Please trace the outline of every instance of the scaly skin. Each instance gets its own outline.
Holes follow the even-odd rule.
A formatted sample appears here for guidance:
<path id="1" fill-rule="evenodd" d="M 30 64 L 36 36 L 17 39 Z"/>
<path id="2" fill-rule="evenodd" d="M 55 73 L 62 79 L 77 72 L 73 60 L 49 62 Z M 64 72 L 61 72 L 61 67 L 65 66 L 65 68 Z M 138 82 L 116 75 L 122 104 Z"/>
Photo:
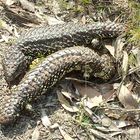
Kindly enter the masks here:
<path id="1" fill-rule="evenodd" d="M 121 34 L 124 30 L 124 28 L 122 24 L 111 22 L 107 21 L 109 22 L 102 22 L 104 23 L 99 22 L 91 24 L 85 24 L 87 25 L 80 24 L 68 23 L 42 27 L 35 28 L 28 31 L 23 35 L 19 38 L 15 46 L 11 46 L 7 51 L 6 49 L 5 55 L 3 60 L 3 64 L 5 75 L 7 82 L 11 82 L 23 72 L 26 71 L 29 65 L 32 61 L 35 58 L 40 54 L 48 55 L 49 54 L 64 48 L 67 47 L 86 45 L 90 44 L 93 38 L 97 37 L 100 38 L 110 38 L 115 37 Z"/>
<path id="2" fill-rule="evenodd" d="M 47 92 L 47 90 L 53 86 L 67 73 L 77 68 L 77 66 L 82 66 L 84 70 L 87 66 L 91 68 L 93 74 L 100 73 L 101 71 L 102 75 L 101 78 L 109 79 L 115 72 L 115 68 L 113 64 L 112 59 L 107 55 L 103 55 L 101 56 L 91 49 L 84 47 L 70 47 L 59 51 L 50 55 L 42 61 L 42 63 L 37 66 L 28 73 L 25 76 L 20 83 L 16 87 L 11 90 L 12 94 L 7 96 L 5 95 L 3 99 L 0 103 L 0 123 L 2 124 L 6 124 L 11 122 L 15 120 L 23 109 L 27 103 L 39 97 L 43 94 Z"/>
<path id="3" fill-rule="evenodd" d="M 0 103 L 2 101 L 4 96 L 7 94 L 7 96 L 10 92 L 9 88 L 4 76 L 4 72 L 2 64 L 2 60 L 3 50 L 6 49 L 2 47 L 4 46 L 1 46 L 0 51 Z"/>

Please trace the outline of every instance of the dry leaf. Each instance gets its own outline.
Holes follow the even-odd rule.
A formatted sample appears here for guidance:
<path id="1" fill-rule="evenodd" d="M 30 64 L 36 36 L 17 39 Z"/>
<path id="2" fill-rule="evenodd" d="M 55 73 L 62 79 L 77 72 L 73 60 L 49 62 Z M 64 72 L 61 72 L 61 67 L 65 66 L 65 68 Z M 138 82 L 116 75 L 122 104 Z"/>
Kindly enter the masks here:
<path id="1" fill-rule="evenodd" d="M 78 83 L 75 82 L 74 85 L 76 90 L 77 88 L 78 92 L 79 93 L 81 97 L 85 97 L 94 98 L 96 95 L 97 97 L 101 95 L 101 94 L 95 85 L 94 87 L 93 87 L 86 85 Z"/>
<path id="2" fill-rule="evenodd" d="M 39 18 L 33 13 L 31 12 L 26 11 L 19 7 L 18 8 L 14 7 L 5 7 L 5 15 L 14 22 L 18 23 L 20 25 L 24 25 L 28 23 L 30 23 L 39 24 L 40 22 Z"/>
<path id="3" fill-rule="evenodd" d="M 13 28 L 13 27 L 8 25 L 5 21 L 1 20 L 0 19 L 1 28 L 2 28 L 6 29 L 9 33 L 13 34 L 13 30 L 12 32 Z"/>
<path id="4" fill-rule="evenodd" d="M 112 122 L 111 119 L 107 118 L 109 117 L 105 117 L 101 119 L 102 125 L 106 127 L 109 127 L 110 126 Z"/>
<path id="5" fill-rule="evenodd" d="M 35 5 L 32 3 L 26 0 L 19 0 L 24 10 L 25 9 L 29 11 L 34 12 L 35 12 Z"/>
<path id="6" fill-rule="evenodd" d="M 75 106 L 69 105 L 71 104 L 67 101 L 69 100 L 65 100 L 67 99 L 59 92 L 57 92 L 58 98 L 62 106 L 68 111 L 73 112 L 77 112 L 79 109 Z"/>
<path id="7" fill-rule="evenodd" d="M 137 62 L 138 64 L 136 65 L 140 66 L 140 49 L 138 47 L 137 56 L 136 55 Z"/>
<path id="8" fill-rule="evenodd" d="M 47 128 L 52 125 L 51 124 L 51 123 L 47 115 L 46 114 L 45 110 L 43 108 L 41 111 L 42 115 L 41 120 L 43 125 Z"/>
<path id="9" fill-rule="evenodd" d="M 123 75 L 121 76 L 125 77 L 127 73 L 128 67 L 128 55 L 126 51 L 123 51 L 123 58 L 122 69 Z"/>
<path id="10" fill-rule="evenodd" d="M 122 131 L 113 124 L 112 126 L 112 123 L 109 127 L 97 126 L 96 125 L 96 129 L 106 133 L 111 132 L 118 132 Z"/>
<path id="11" fill-rule="evenodd" d="M 93 98 L 88 98 L 90 97 L 85 98 L 84 103 L 84 105 L 90 108 L 97 107 L 95 106 L 100 106 L 101 104 L 102 102 L 103 104 L 103 99 L 101 95 L 100 96 L 96 96 Z"/>
<path id="12" fill-rule="evenodd" d="M 105 45 L 105 46 L 113 57 L 115 56 L 114 53 L 115 55 L 115 50 L 114 46 L 110 45 Z"/>
<path id="13" fill-rule="evenodd" d="M 3 42 L 4 40 L 7 44 L 10 38 L 10 36 L 1 35 L 2 41 Z"/>
<path id="14" fill-rule="evenodd" d="M 105 112 L 106 115 L 111 118 L 119 119 L 121 116 L 122 114 L 123 113 L 117 110 L 106 109 Z"/>
<path id="15" fill-rule="evenodd" d="M 62 129 L 59 125 L 59 130 L 64 139 L 65 140 L 75 140 L 71 137 L 70 136 L 69 134 L 68 134 L 63 130 Z"/>
<path id="16" fill-rule="evenodd" d="M 114 120 L 113 123 L 114 121 L 114 125 L 115 123 L 118 128 L 122 128 L 132 125 L 132 123 L 128 121 L 118 120 Z"/>
<path id="17" fill-rule="evenodd" d="M 52 5 L 52 10 L 54 14 L 54 15 L 58 15 L 60 13 L 61 9 L 58 1 L 54 0 L 53 0 Z"/>
<path id="18" fill-rule="evenodd" d="M 70 99 L 71 102 L 72 100 L 73 99 L 78 100 L 79 98 L 77 91 L 74 87 L 72 82 L 67 82 L 60 84 L 60 85 L 62 89 L 61 92 L 66 98 Z"/>
<path id="19" fill-rule="evenodd" d="M 125 108 L 130 109 L 138 108 L 138 103 L 137 102 L 133 97 L 131 91 L 129 91 L 129 90 L 126 86 L 122 84 L 119 90 L 118 96 L 117 94 L 119 100 L 123 105 Z"/>
<path id="20" fill-rule="evenodd" d="M 53 129 L 55 129 L 59 127 L 59 124 L 57 123 L 55 123 L 48 128 Z"/>
<path id="21" fill-rule="evenodd" d="M 79 94 L 84 98 L 83 103 L 84 101 L 84 105 L 90 108 L 92 108 L 96 106 L 99 106 L 103 101 L 103 99 L 101 94 L 98 90 L 97 87 L 91 87 L 86 85 L 86 86 L 81 85 L 83 84 L 75 83 L 74 85 L 76 89 L 77 89 Z"/>
<path id="22" fill-rule="evenodd" d="M 113 89 L 113 85 L 111 84 L 106 83 L 104 84 L 100 84 L 99 83 L 98 88 L 102 95 L 104 100 L 106 101 L 110 101 L 114 100 L 115 96 L 114 92 L 116 91 Z"/>
<path id="23" fill-rule="evenodd" d="M 70 92 L 62 91 L 61 92 L 63 95 L 71 100 L 72 100 L 72 97 Z"/>
<path id="24" fill-rule="evenodd" d="M 13 5 L 15 2 L 15 0 L 6 0 L 5 4 L 8 6 Z"/>
<path id="25" fill-rule="evenodd" d="M 140 140 L 140 128 L 138 127 L 134 127 L 136 128 L 131 128 L 127 130 L 127 134 L 129 134 L 130 138 L 130 140 Z"/>
<path id="26" fill-rule="evenodd" d="M 32 139 L 30 140 L 39 140 L 40 133 L 38 129 L 38 127 L 36 127 L 33 132 L 32 135 Z"/>
<path id="27" fill-rule="evenodd" d="M 94 135 L 100 139 L 109 140 L 115 140 L 115 138 L 114 138 L 109 134 L 105 134 L 98 131 L 94 129 L 90 129 L 90 132 Z"/>
<path id="28" fill-rule="evenodd" d="M 114 132 L 110 134 L 112 137 L 117 136 L 115 135 L 119 136 L 118 135 L 123 133 L 123 131 L 117 131 L 119 132 Z"/>
<path id="29" fill-rule="evenodd" d="M 86 17 L 84 16 L 82 16 L 81 20 L 82 24 L 86 24 Z"/>
<path id="30" fill-rule="evenodd" d="M 112 84 L 104 83 L 106 84 L 101 84 L 97 85 L 98 88 L 101 93 L 101 94 L 105 94 L 113 90 L 113 85 Z"/>
<path id="31" fill-rule="evenodd" d="M 46 19 L 48 23 L 48 25 L 63 24 L 66 22 L 63 21 L 50 16 L 47 16 Z"/>

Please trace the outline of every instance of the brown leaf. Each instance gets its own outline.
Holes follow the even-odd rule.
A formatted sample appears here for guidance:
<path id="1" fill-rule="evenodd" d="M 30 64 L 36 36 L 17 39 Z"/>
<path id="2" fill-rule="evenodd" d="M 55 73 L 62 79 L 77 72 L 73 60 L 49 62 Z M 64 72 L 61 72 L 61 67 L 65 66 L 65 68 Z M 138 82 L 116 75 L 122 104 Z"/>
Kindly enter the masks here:
<path id="1" fill-rule="evenodd" d="M 78 91 L 81 97 L 85 97 L 85 96 L 90 98 L 94 98 L 96 96 L 100 96 L 101 94 L 96 86 L 93 87 L 86 85 L 78 83 L 75 82 L 74 85 L 75 87 Z"/>
<path id="2" fill-rule="evenodd" d="M 98 88 L 102 95 L 104 100 L 106 101 L 110 101 L 114 100 L 115 96 L 114 92 L 116 91 L 113 89 L 113 85 L 112 84 L 104 83 L 106 84 L 102 84 L 98 85 Z"/>
<path id="3" fill-rule="evenodd" d="M 18 23 L 20 25 L 24 25 L 26 22 L 26 24 L 29 23 L 39 24 L 40 22 L 40 21 L 36 15 L 35 14 L 24 10 L 19 7 L 18 8 L 12 7 L 14 8 L 10 8 L 6 6 L 4 6 L 5 14 L 6 16 L 14 22 Z"/>
<path id="4" fill-rule="evenodd" d="M 113 87 L 113 85 L 112 84 L 104 83 L 106 84 L 101 84 L 97 85 L 98 88 L 101 93 L 101 94 L 105 94 L 111 91 L 112 91 Z"/>
<path id="5" fill-rule="evenodd" d="M 130 109 L 138 108 L 138 103 L 137 102 L 133 97 L 131 92 L 126 86 L 122 84 L 119 90 L 118 96 L 117 94 L 119 100 L 123 105 L 125 108 Z"/>
<path id="6" fill-rule="evenodd" d="M 108 101 L 112 100 L 114 96 L 113 97 L 114 90 L 112 84 L 103 84 L 91 86 L 86 85 L 86 86 L 83 84 L 76 82 L 75 81 L 74 85 L 76 89 L 77 89 L 79 94 L 83 97 L 87 97 L 86 98 L 84 101 L 85 105 L 89 107 L 90 108 L 95 107 L 93 106 L 98 106 L 104 101 Z"/>
<path id="7" fill-rule="evenodd" d="M 108 117 L 117 119 L 121 118 L 122 114 L 122 112 L 117 110 L 110 109 L 106 109 L 105 112 L 105 113 Z"/>
<path id="8" fill-rule="evenodd" d="M 62 95 L 63 94 L 58 91 L 57 93 L 58 97 L 59 100 L 62 106 L 68 111 L 73 112 L 77 112 L 78 110 L 79 109 L 75 106 L 70 105 L 69 101 Z"/>
<path id="9" fill-rule="evenodd" d="M 81 84 L 77 83 L 77 85 L 75 82 L 75 87 L 78 91 L 79 93 L 82 97 L 86 97 L 84 99 L 84 105 L 90 108 L 92 108 L 96 106 L 99 106 L 103 101 L 102 95 L 101 94 L 96 87 L 84 86 Z"/>
<path id="10" fill-rule="evenodd" d="M 68 81 L 59 85 L 61 88 L 62 89 L 61 92 L 66 98 L 70 99 L 71 102 L 73 100 L 71 99 L 79 100 L 79 93 L 77 93 L 77 91 L 73 85 L 73 83 L 69 81 L 68 83 Z"/>

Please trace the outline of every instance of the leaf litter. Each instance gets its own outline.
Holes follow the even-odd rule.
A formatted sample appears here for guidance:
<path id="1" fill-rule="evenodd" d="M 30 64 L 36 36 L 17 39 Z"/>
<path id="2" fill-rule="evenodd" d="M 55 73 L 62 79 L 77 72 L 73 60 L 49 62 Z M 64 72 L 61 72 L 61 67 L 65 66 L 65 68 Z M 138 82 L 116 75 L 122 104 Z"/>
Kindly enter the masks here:
<path id="1" fill-rule="evenodd" d="M 133 126 L 136 126 L 139 121 L 139 116 L 140 112 L 139 107 L 139 95 L 138 97 L 139 86 L 135 87 L 134 82 L 128 78 L 131 74 L 135 74 L 134 78 L 138 81 L 140 80 L 139 75 L 139 65 L 140 61 L 139 54 L 140 51 L 139 48 L 135 48 L 131 49 L 131 53 L 136 61 L 130 60 L 130 53 L 124 49 L 125 45 L 126 45 L 122 39 L 122 37 L 118 37 L 114 44 L 109 45 L 105 45 L 105 47 L 115 59 L 117 62 L 121 62 L 121 66 L 116 67 L 120 70 L 120 81 L 115 88 L 115 83 L 97 84 L 93 84 L 90 82 L 83 80 L 72 81 L 72 84 L 75 90 L 69 87 L 61 86 L 62 90 L 60 91 L 57 90 L 58 99 L 63 108 L 67 111 L 78 116 L 77 118 L 81 118 L 80 129 L 85 128 L 86 130 L 84 133 L 88 133 L 93 140 L 95 136 L 100 139 L 104 139 L 111 140 L 116 139 L 113 137 L 123 134 L 129 134 L 132 138 L 139 139 L 138 128 Z M 2 2 L 6 5 L 2 5 L 2 6 L 7 16 L 11 20 L 18 23 L 18 26 L 22 25 L 28 28 L 43 24 L 47 24 L 51 25 L 56 24 L 63 24 L 65 21 L 67 11 L 63 10 L 65 14 L 62 14 L 61 4 L 58 1 L 54 0 L 53 3 L 48 1 L 41 7 L 32 1 L 24 0 L 20 0 L 20 5 L 14 0 L 7 0 Z M 42 125 L 47 129 L 53 129 L 58 128 L 64 140 L 73 140 L 73 138 L 65 128 L 62 128 L 67 125 L 65 123 L 63 127 L 58 123 L 56 117 L 56 122 L 52 122 L 46 112 L 43 106 L 41 109 L 42 118 L 41 116 Z M 11 36 L 18 37 L 18 32 L 17 27 L 11 25 L 7 22 L 1 19 L 0 24 L 2 24 L 1 28 L 8 31 L 8 35 L 3 33 L 1 36 L 1 41 L 6 43 L 10 40 Z M 40 139 L 41 135 L 40 130 L 38 126 L 36 126 L 32 134 L 31 139 L 36 140 Z M 78 19 L 74 17 L 70 21 L 77 22 L 80 20 L 84 25 L 87 21 L 87 16 L 83 15 Z M 72 6 L 65 5 L 63 2 L 63 9 L 70 9 L 71 11 L 78 10 L 76 9 L 72 10 Z M 44 5 L 52 5 L 49 7 L 53 15 L 47 13 L 47 8 L 43 8 Z M 72 5 L 77 5 L 73 2 L 72 0 Z M 80 137 L 83 134 L 83 133 L 80 133 Z M 61 112 L 59 115 L 62 116 Z M 79 8 L 83 7 L 81 5 Z M 64 16 L 60 16 L 61 14 Z M 85 82 L 83 85 L 83 81 Z M 73 119 L 75 120 L 75 116 Z M 101 11 L 104 12 L 104 10 Z M 135 116 L 138 115 L 138 117 Z"/>

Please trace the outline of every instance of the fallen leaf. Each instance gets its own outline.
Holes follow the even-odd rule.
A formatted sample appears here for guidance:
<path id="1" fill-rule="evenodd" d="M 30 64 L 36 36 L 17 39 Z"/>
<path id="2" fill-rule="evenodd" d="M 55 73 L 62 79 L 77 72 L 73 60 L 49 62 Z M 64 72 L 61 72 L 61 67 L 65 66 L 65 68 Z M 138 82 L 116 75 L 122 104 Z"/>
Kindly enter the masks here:
<path id="1" fill-rule="evenodd" d="M 77 92 L 77 88 L 76 90 L 72 82 L 70 81 L 66 81 L 68 82 L 65 82 L 59 85 L 61 88 L 62 89 L 61 92 L 64 96 L 72 101 L 72 99 L 78 100 L 79 98 L 79 93 Z"/>
<path id="2" fill-rule="evenodd" d="M 113 132 L 109 134 L 113 137 L 116 136 L 118 136 L 120 134 L 125 133 L 123 131 L 119 131 L 117 132 Z"/>
<path id="3" fill-rule="evenodd" d="M 7 44 L 10 38 L 9 36 L 1 35 L 2 40 L 6 42 Z"/>
<path id="4" fill-rule="evenodd" d="M 101 94 L 105 94 L 113 90 L 113 85 L 112 84 L 104 83 L 106 84 L 101 84 L 97 85 L 98 88 L 101 93 Z"/>
<path id="5" fill-rule="evenodd" d="M 84 105 L 90 108 L 97 107 L 95 106 L 100 106 L 101 104 L 102 102 L 103 104 L 103 99 L 101 95 L 97 97 L 96 95 L 94 98 L 88 98 L 90 97 L 85 98 L 84 103 Z"/>
<path id="6" fill-rule="evenodd" d="M 92 87 L 84 84 L 81 84 L 76 82 L 74 83 L 75 89 L 77 89 L 79 94 L 81 97 L 85 97 L 94 98 L 96 96 L 100 96 L 101 94 L 96 86 Z"/>
<path id="7" fill-rule="evenodd" d="M 5 13 L 5 14 L 8 18 L 14 22 L 19 24 L 20 25 L 24 25 L 24 26 L 28 23 L 30 23 L 39 24 L 40 22 L 39 18 L 33 13 L 26 11 L 19 7 L 18 8 L 10 7 L 4 7 Z"/>
<path id="8" fill-rule="evenodd" d="M 130 109 L 138 108 L 138 103 L 137 102 L 133 97 L 131 92 L 126 86 L 122 84 L 119 90 L 119 93 L 117 95 L 119 100 L 125 108 Z"/>
<path id="9" fill-rule="evenodd" d="M 113 121 L 118 128 L 122 128 L 132 125 L 132 123 L 128 121 L 122 120 L 113 120 Z"/>
<path id="10" fill-rule="evenodd" d="M 54 14 L 54 15 L 58 15 L 60 13 L 61 9 L 58 1 L 54 0 L 53 0 L 52 5 L 52 10 Z"/>
<path id="11" fill-rule="evenodd" d="M 82 24 L 86 24 L 86 17 L 84 16 L 82 16 L 81 20 Z"/>
<path id="12" fill-rule="evenodd" d="M 107 140 L 117 140 L 114 138 L 109 134 L 105 134 L 101 132 L 94 129 L 89 129 L 91 133 L 97 137 L 97 138 Z"/>
<path id="13" fill-rule="evenodd" d="M 76 89 L 77 89 L 79 94 L 83 97 L 84 97 L 84 100 L 83 101 L 85 106 L 89 107 L 90 108 L 94 108 L 92 107 L 99 106 L 103 101 L 103 99 L 101 94 L 97 88 L 98 87 L 92 87 L 85 85 L 87 86 L 83 86 L 83 84 L 75 83 L 74 85 Z"/>
<path id="14" fill-rule="evenodd" d="M 113 45 L 115 49 L 115 56 L 116 60 L 119 60 L 119 57 L 120 59 L 123 53 L 123 50 L 122 52 L 124 45 L 125 45 L 124 40 L 122 36 L 121 36 L 117 37 L 117 38 L 114 44 Z"/>
<path id="15" fill-rule="evenodd" d="M 62 91 L 61 92 L 63 95 L 71 100 L 72 100 L 72 97 L 70 92 Z"/>
<path id="16" fill-rule="evenodd" d="M 9 33 L 13 34 L 13 30 L 12 32 L 13 28 L 13 27 L 8 25 L 4 20 L 0 20 L 0 26 L 1 24 L 0 28 L 2 28 L 6 29 Z"/>
<path id="17" fill-rule="evenodd" d="M 23 9 L 33 12 L 35 12 L 35 7 L 34 3 L 32 3 L 26 0 L 19 0 L 23 8 Z"/>
<path id="18" fill-rule="evenodd" d="M 48 25 L 53 25 L 60 24 L 64 24 L 66 22 L 63 21 L 50 16 L 47 16 L 46 19 L 48 23 Z"/>
<path id="19" fill-rule="evenodd" d="M 69 134 L 67 134 L 59 125 L 59 130 L 64 139 L 65 140 L 74 140 L 72 137 L 71 138 Z"/>
<path id="20" fill-rule="evenodd" d="M 137 57 L 136 55 L 137 62 L 138 64 L 136 65 L 140 66 L 140 49 L 138 47 L 137 53 Z"/>
<path id="21" fill-rule="evenodd" d="M 44 109 L 41 109 L 42 116 L 41 119 L 43 125 L 47 128 L 52 125 L 51 124 L 51 123 L 48 116 L 47 115 Z"/>
<path id="22" fill-rule="evenodd" d="M 130 137 L 130 140 L 139 140 L 140 138 L 140 130 L 139 126 L 137 127 L 128 129 L 127 132 L 127 133 Z"/>
<path id="23" fill-rule="evenodd" d="M 123 113 L 117 110 L 107 109 L 106 108 L 105 113 L 108 117 L 117 119 L 121 118 L 122 114 Z"/>
<path id="24" fill-rule="evenodd" d="M 128 55 L 126 51 L 123 51 L 123 56 L 122 69 L 122 74 L 123 78 L 125 78 L 127 73 L 128 67 Z"/>
<path id="25" fill-rule="evenodd" d="M 114 46 L 110 45 L 105 45 L 105 46 L 113 57 L 115 56 L 114 53 L 115 55 L 115 50 Z"/>
<path id="26" fill-rule="evenodd" d="M 95 114 L 93 112 L 90 108 L 86 107 L 84 107 L 85 113 L 88 117 L 89 116 L 93 123 L 98 123 L 100 121 L 100 117 L 99 117 Z"/>
<path id="27" fill-rule="evenodd" d="M 13 5 L 15 2 L 15 0 L 6 0 L 5 4 L 8 6 Z"/>
<path id="28" fill-rule="evenodd" d="M 101 119 L 102 125 L 106 127 L 109 127 L 110 126 L 112 122 L 111 119 L 107 118 L 109 117 L 105 117 Z"/>
<path id="29" fill-rule="evenodd" d="M 101 93 L 104 100 L 108 102 L 109 101 L 115 100 L 114 99 L 116 95 L 117 94 L 114 94 L 115 91 L 112 84 L 104 83 L 106 84 L 101 84 L 97 85 L 98 88 Z"/>
<path id="30" fill-rule="evenodd" d="M 75 106 L 70 105 L 69 101 L 63 96 L 61 92 L 57 91 L 58 98 L 61 104 L 67 111 L 72 112 L 77 112 L 79 109 Z"/>
<path id="31" fill-rule="evenodd" d="M 32 139 L 30 140 L 39 140 L 40 133 L 37 126 L 36 127 L 33 132 L 32 135 Z"/>
<path id="32" fill-rule="evenodd" d="M 120 132 L 122 130 L 120 129 L 115 126 L 112 127 L 112 123 L 111 126 L 107 127 L 101 126 L 96 126 L 96 129 L 106 133 L 115 132 Z"/>
<path id="33" fill-rule="evenodd" d="M 53 129 L 55 129 L 59 127 L 59 124 L 57 123 L 55 123 L 48 128 Z"/>

